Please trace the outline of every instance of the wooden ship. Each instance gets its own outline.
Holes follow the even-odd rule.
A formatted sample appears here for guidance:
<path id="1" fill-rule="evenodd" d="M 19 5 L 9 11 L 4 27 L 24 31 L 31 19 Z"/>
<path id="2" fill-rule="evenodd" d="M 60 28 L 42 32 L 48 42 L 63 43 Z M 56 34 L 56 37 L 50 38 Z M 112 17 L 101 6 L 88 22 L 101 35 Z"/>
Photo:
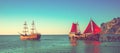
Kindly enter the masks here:
<path id="1" fill-rule="evenodd" d="M 31 31 L 31 34 L 28 34 L 28 30 L 27 23 L 25 21 L 24 26 L 23 34 L 20 33 L 20 39 L 23 40 L 39 40 L 41 36 L 41 34 L 36 32 L 35 29 L 36 31 L 34 22 L 33 20 Z"/>

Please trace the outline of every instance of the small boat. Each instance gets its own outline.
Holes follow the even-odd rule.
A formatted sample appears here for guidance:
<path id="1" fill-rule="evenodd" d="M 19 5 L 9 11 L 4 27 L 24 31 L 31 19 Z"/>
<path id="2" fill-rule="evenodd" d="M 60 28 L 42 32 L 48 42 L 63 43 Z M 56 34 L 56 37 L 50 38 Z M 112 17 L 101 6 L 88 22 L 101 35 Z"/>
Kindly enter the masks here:
<path id="1" fill-rule="evenodd" d="M 78 26 L 80 25 L 77 23 L 72 23 L 71 31 L 70 31 L 69 35 L 69 39 L 72 40 L 76 40 L 74 39 L 79 40 L 77 39 L 82 40 L 94 40 L 99 41 L 100 34 L 101 30 L 100 27 L 97 26 L 95 22 L 91 19 L 88 25 L 82 35 L 81 33 Z"/>
<path id="2" fill-rule="evenodd" d="M 73 46 L 77 46 L 77 38 L 75 37 L 80 37 L 81 33 L 79 29 L 79 24 L 77 23 L 72 23 L 72 25 L 71 30 L 69 34 L 69 39 L 72 47 Z"/>
<path id="3" fill-rule="evenodd" d="M 35 25 L 33 20 L 31 31 L 31 34 L 28 34 L 28 29 L 26 21 L 24 24 L 24 29 L 23 33 L 25 34 L 21 34 L 20 32 L 20 39 L 23 40 L 39 40 L 41 36 L 41 34 L 34 31 L 36 30 L 34 25 Z"/>
<path id="4" fill-rule="evenodd" d="M 72 23 L 72 25 L 71 30 L 69 34 L 69 38 L 71 41 L 77 39 L 74 37 L 80 37 L 81 33 L 79 29 L 79 24 L 77 23 Z"/>

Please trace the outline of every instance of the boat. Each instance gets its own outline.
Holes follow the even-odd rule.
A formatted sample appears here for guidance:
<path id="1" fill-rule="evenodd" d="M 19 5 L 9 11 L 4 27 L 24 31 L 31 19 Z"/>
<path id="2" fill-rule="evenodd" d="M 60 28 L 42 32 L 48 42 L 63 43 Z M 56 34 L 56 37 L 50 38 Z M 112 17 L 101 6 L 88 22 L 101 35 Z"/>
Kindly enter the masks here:
<path id="1" fill-rule="evenodd" d="M 41 36 L 41 34 L 36 32 L 35 29 L 36 31 L 34 22 L 33 20 L 31 31 L 31 34 L 27 34 L 29 33 L 28 30 L 27 23 L 25 21 L 24 26 L 23 34 L 20 33 L 20 39 L 23 40 L 39 40 Z"/>
<path id="2" fill-rule="evenodd" d="M 86 40 L 94 40 L 99 41 L 101 29 L 91 18 L 90 21 L 88 25 L 83 33 L 83 35 L 84 35 Z"/>
<path id="3" fill-rule="evenodd" d="M 76 37 L 80 37 L 81 33 L 79 29 L 79 25 L 78 22 L 76 23 L 72 23 L 72 25 L 71 30 L 69 34 L 69 38 L 72 42 L 72 40 L 76 40 L 75 36 Z"/>
<path id="4" fill-rule="evenodd" d="M 72 23 L 72 25 L 71 30 L 69 34 L 69 39 L 72 47 L 73 46 L 77 46 L 77 38 L 75 37 L 80 37 L 81 33 L 79 29 L 79 25 L 78 22 L 76 23 Z"/>
<path id="5" fill-rule="evenodd" d="M 72 23 L 71 31 L 70 31 L 69 35 L 69 39 L 72 40 L 94 40 L 99 41 L 101 29 L 95 22 L 91 19 L 88 25 L 83 33 L 80 32 L 79 28 L 79 24 L 77 23 Z"/>

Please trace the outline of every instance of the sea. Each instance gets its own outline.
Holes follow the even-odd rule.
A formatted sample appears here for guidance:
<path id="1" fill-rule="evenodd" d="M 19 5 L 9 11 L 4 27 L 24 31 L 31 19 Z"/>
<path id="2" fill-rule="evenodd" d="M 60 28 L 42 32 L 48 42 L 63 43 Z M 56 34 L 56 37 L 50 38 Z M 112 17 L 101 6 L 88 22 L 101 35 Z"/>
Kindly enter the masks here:
<path id="1" fill-rule="evenodd" d="M 35 40 L 37 41 L 33 40 L 28 40 L 24 41 L 20 40 L 19 35 L 0 35 L 0 53 L 120 53 L 120 42 L 106 42 L 92 41 L 78 40 L 74 42 L 71 42 L 68 37 L 68 35 L 42 35 L 40 40 Z"/>

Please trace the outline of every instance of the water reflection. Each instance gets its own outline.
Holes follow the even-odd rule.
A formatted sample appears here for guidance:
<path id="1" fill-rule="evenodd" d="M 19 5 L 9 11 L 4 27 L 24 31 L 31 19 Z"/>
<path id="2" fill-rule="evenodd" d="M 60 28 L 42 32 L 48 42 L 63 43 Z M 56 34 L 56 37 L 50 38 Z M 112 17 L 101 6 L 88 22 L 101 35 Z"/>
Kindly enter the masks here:
<path id="1" fill-rule="evenodd" d="M 37 53 L 37 50 L 36 50 L 38 47 L 37 43 L 38 45 L 38 41 L 22 41 L 23 51 L 25 53 Z"/>
<path id="2" fill-rule="evenodd" d="M 76 46 L 78 45 L 77 39 L 73 38 L 70 38 L 69 41 L 70 41 L 71 49 L 71 53 L 77 53 L 76 50 L 77 50 Z"/>
<path id="3" fill-rule="evenodd" d="M 73 46 L 71 50 L 71 53 L 77 53 L 77 47 L 75 46 Z"/>
<path id="4" fill-rule="evenodd" d="M 76 39 L 72 40 L 74 39 L 70 40 L 71 48 L 71 53 L 100 53 L 100 45 L 101 43 L 97 41 L 89 41 L 75 40 Z"/>
<path id="5" fill-rule="evenodd" d="M 71 39 L 73 38 L 69 39 L 70 41 L 71 46 L 77 46 L 78 44 L 77 39 Z"/>
<path id="6" fill-rule="evenodd" d="M 27 53 L 27 41 L 22 41 L 23 45 L 23 52 L 26 53 Z"/>
<path id="7" fill-rule="evenodd" d="M 85 45 L 85 53 L 100 53 L 100 47 L 99 49 L 100 43 L 101 42 L 95 41 L 84 41 Z"/>

